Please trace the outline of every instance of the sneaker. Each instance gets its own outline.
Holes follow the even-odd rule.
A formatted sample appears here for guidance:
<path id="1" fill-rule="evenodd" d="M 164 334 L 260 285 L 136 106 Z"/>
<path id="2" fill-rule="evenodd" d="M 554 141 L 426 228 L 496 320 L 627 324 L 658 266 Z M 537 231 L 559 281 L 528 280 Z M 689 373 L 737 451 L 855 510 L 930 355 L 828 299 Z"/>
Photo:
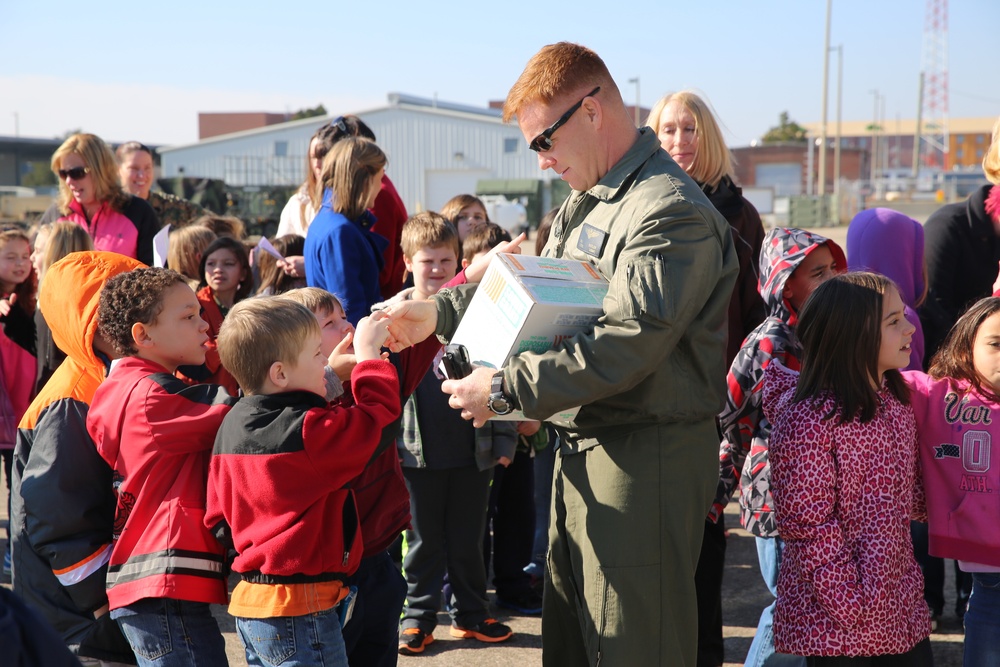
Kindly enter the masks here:
<path id="1" fill-rule="evenodd" d="M 416 627 L 402 629 L 398 646 L 398 653 L 401 655 L 416 655 L 422 653 L 428 645 L 434 641 L 433 635 L 422 630 Z"/>
<path id="2" fill-rule="evenodd" d="M 489 618 L 478 624 L 467 628 L 463 628 L 455 624 L 451 625 L 450 632 L 451 636 L 458 638 L 473 638 L 483 642 L 494 643 L 505 641 L 510 638 L 513 634 L 512 630 L 506 625 L 499 622 L 495 619 Z"/>
<path id="3" fill-rule="evenodd" d="M 524 594 L 516 597 L 502 597 L 498 595 L 496 598 L 496 605 L 499 607 L 512 610 L 525 615 L 536 615 L 542 613 L 542 596 L 533 590 L 531 590 Z"/>

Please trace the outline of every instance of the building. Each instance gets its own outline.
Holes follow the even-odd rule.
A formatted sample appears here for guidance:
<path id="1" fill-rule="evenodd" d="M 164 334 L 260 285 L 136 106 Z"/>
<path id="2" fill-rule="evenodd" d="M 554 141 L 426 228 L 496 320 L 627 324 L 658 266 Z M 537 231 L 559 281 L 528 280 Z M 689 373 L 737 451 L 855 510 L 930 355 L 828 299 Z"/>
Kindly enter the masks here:
<path id="1" fill-rule="evenodd" d="M 273 125 L 285 122 L 290 119 L 290 114 L 261 112 L 200 112 L 198 116 L 199 140 L 203 140 L 211 137 Z"/>
<path id="2" fill-rule="evenodd" d="M 499 110 L 448 103 L 391 92 L 386 106 L 355 112 L 372 130 L 389 159 L 387 171 L 409 212 L 437 209 L 455 194 L 476 193 L 478 181 L 488 180 L 511 182 L 529 180 L 549 183 L 551 175 L 540 171 L 536 154 L 529 150 L 516 124 L 503 124 Z M 182 176 L 221 179 L 231 186 L 295 186 L 304 181 L 308 143 L 315 130 L 336 117 L 324 116 L 281 123 L 213 137 L 193 144 L 160 148 L 162 178 Z M 544 195 L 546 207 L 552 198 Z"/>
<path id="3" fill-rule="evenodd" d="M 870 154 L 876 142 L 878 153 L 876 168 L 881 176 L 911 172 L 913 163 L 913 149 L 917 122 L 913 119 L 882 119 L 879 132 L 874 132 L 872 121 L 846 121 L 841 123 L 841 148 L 862 149 Z M 945 163 L 945 171 L 973 171 L 981 169 L 982 160 L 990 144 L 995 117 L 948 118 L 948 151 Z M 821 136 L 821 123 L 804 124 L 811 138 Z M 835 141 L 836 122 L 827 122 L 827 135 L 832 149 Z"/>
<path id="4" fill-rule="evenodd" d="M 776 197 L 803 195 L 819 191 L 816 182 L 818 167 L 818 150 L 813 146 L 811 157 L 809 149 L 812 144 L 803 142 L 784 142 L 736 148 L 731 150 L 735 160 L 735 174 L 737 182 L 744 188 L 772 188 Z M 841 149 L 841 179 L 851 181 L 867 179 L 870 168 L 868 151 L 855 147 Z M 833 184 L 836 177 L 834 170 L 834 152 L 830 149 L 827 153 L 827 193 L 834 192 Z M 808 183 L 811 164 L 813 184 Z"/>

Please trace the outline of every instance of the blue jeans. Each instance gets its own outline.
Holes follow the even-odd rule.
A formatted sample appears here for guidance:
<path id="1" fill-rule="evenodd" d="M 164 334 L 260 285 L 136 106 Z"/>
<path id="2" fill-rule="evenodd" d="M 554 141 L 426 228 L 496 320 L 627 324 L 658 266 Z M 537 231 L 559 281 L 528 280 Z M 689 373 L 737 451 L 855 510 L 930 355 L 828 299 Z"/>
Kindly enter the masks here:
<path id="1" fill-rule="evenodd" d="M 208 604 L 164 598 L 146 598 L 127 606 L 113 610 L 110 615 L 115 619 L 135 653 L 139 667 L 211 667 L 228 664 L 224 638 Z"/>
<path id="2" fill-rule="evenodd" d="M 1000 573 L 987 573 L 972 573 L 973 584 L 968 609 L 964 618 L 965 628 L 964 667 L 989 667 L 1000 665 Z"/>
<path id="3" fill-rule="evenodd" d="M 745 667 L 804 667 L 806 663 L 804 658 L 774 652 L 773 617 L 776 602 L 773 602 L 762 611 L 756 632 L 745 662 Z M 766 538 L 756 537 L 756 543 L 761 574 L 770 593 L 776 597 L 778 576 L 784 545 L 780 537 Z"/>
<path id="4" fill-rule="evenodd" d="M 302 667 L 316 665 L 327 667 L 349 667 L 339 618 L 336 607 L 322 612 L 300 616 L 257 619 L 236 617 L 236 626 L 245 651 L 248 665 L 259 667 L 270 667 L 278 665 L 285 667 Z"/>

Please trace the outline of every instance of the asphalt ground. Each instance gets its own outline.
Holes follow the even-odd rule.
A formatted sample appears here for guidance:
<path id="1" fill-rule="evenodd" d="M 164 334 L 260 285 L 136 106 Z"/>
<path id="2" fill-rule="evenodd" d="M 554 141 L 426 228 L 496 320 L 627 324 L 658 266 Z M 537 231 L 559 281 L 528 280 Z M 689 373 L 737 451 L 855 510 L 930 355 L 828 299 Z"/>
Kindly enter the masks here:
<path id="1" fill-rule="evenodd" d="M 755 631 L 760 612 L 769 602 L 769 595 L 759 574 L 754 539 L 744 530 L 732 527 L 739 525 L 736 504 L 731 502 L 726 513 L 728 536 L 726 563 L 723 580 L 723 613 L 726 667 L 742 665 Z M 541 665 L 542 642 L 540 617 L 509 615 L 503 609 L 494 608 L 496 618 L 512 627 L 515 634 L 510 640 L 499 644 L 486 644 L 470 639 L 454 639 L 448 634 L 449 616 L 440 613 L 434 641 L 420 656 L 399 656 L 399 664 L 403 667 L 495 667 L 515 665 L 525 667 Z M 946 568 L 946 614 L 932 640 L 936 667 L 960 667 L 962 663 L 962 649 L 963 635 L 960 622 L 948 612 L 954 608 L 955 596 L 951 565 Z M 232 619 L 222 606 L 213 608 L 225 638 L 230 665 L 236 667 L 246 665 L 245 656 Z M 0 519 L 6 521 L 6 503 L 0 503 Z M 5 576 L 0 582 L 10 589 L 10 578 Z"/>

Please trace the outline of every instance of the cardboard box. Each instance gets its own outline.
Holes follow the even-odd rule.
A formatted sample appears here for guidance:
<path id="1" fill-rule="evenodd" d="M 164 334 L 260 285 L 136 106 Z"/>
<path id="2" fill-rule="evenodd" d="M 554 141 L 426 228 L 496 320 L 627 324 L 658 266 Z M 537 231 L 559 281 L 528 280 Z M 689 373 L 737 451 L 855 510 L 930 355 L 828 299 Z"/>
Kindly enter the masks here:
<path id="1" fill-rule="evenodd" d="M 501 369 L 512 355 L 525 351 L 545 352 L 560 342 L 582 331 L 590 331 L 603 313 L 603 301 L 608 289 L 608 283 L 592 265 L 580 261 L 508 254 L 500 254 L 494 258 L 450 342 L 465 345 L 473 363 Z M 552 416 L 548 421 L 565 422 L 575 419 L 579 407 Z M 496 419 L 521 420 L 526 419 L 519 410 Z"/>

